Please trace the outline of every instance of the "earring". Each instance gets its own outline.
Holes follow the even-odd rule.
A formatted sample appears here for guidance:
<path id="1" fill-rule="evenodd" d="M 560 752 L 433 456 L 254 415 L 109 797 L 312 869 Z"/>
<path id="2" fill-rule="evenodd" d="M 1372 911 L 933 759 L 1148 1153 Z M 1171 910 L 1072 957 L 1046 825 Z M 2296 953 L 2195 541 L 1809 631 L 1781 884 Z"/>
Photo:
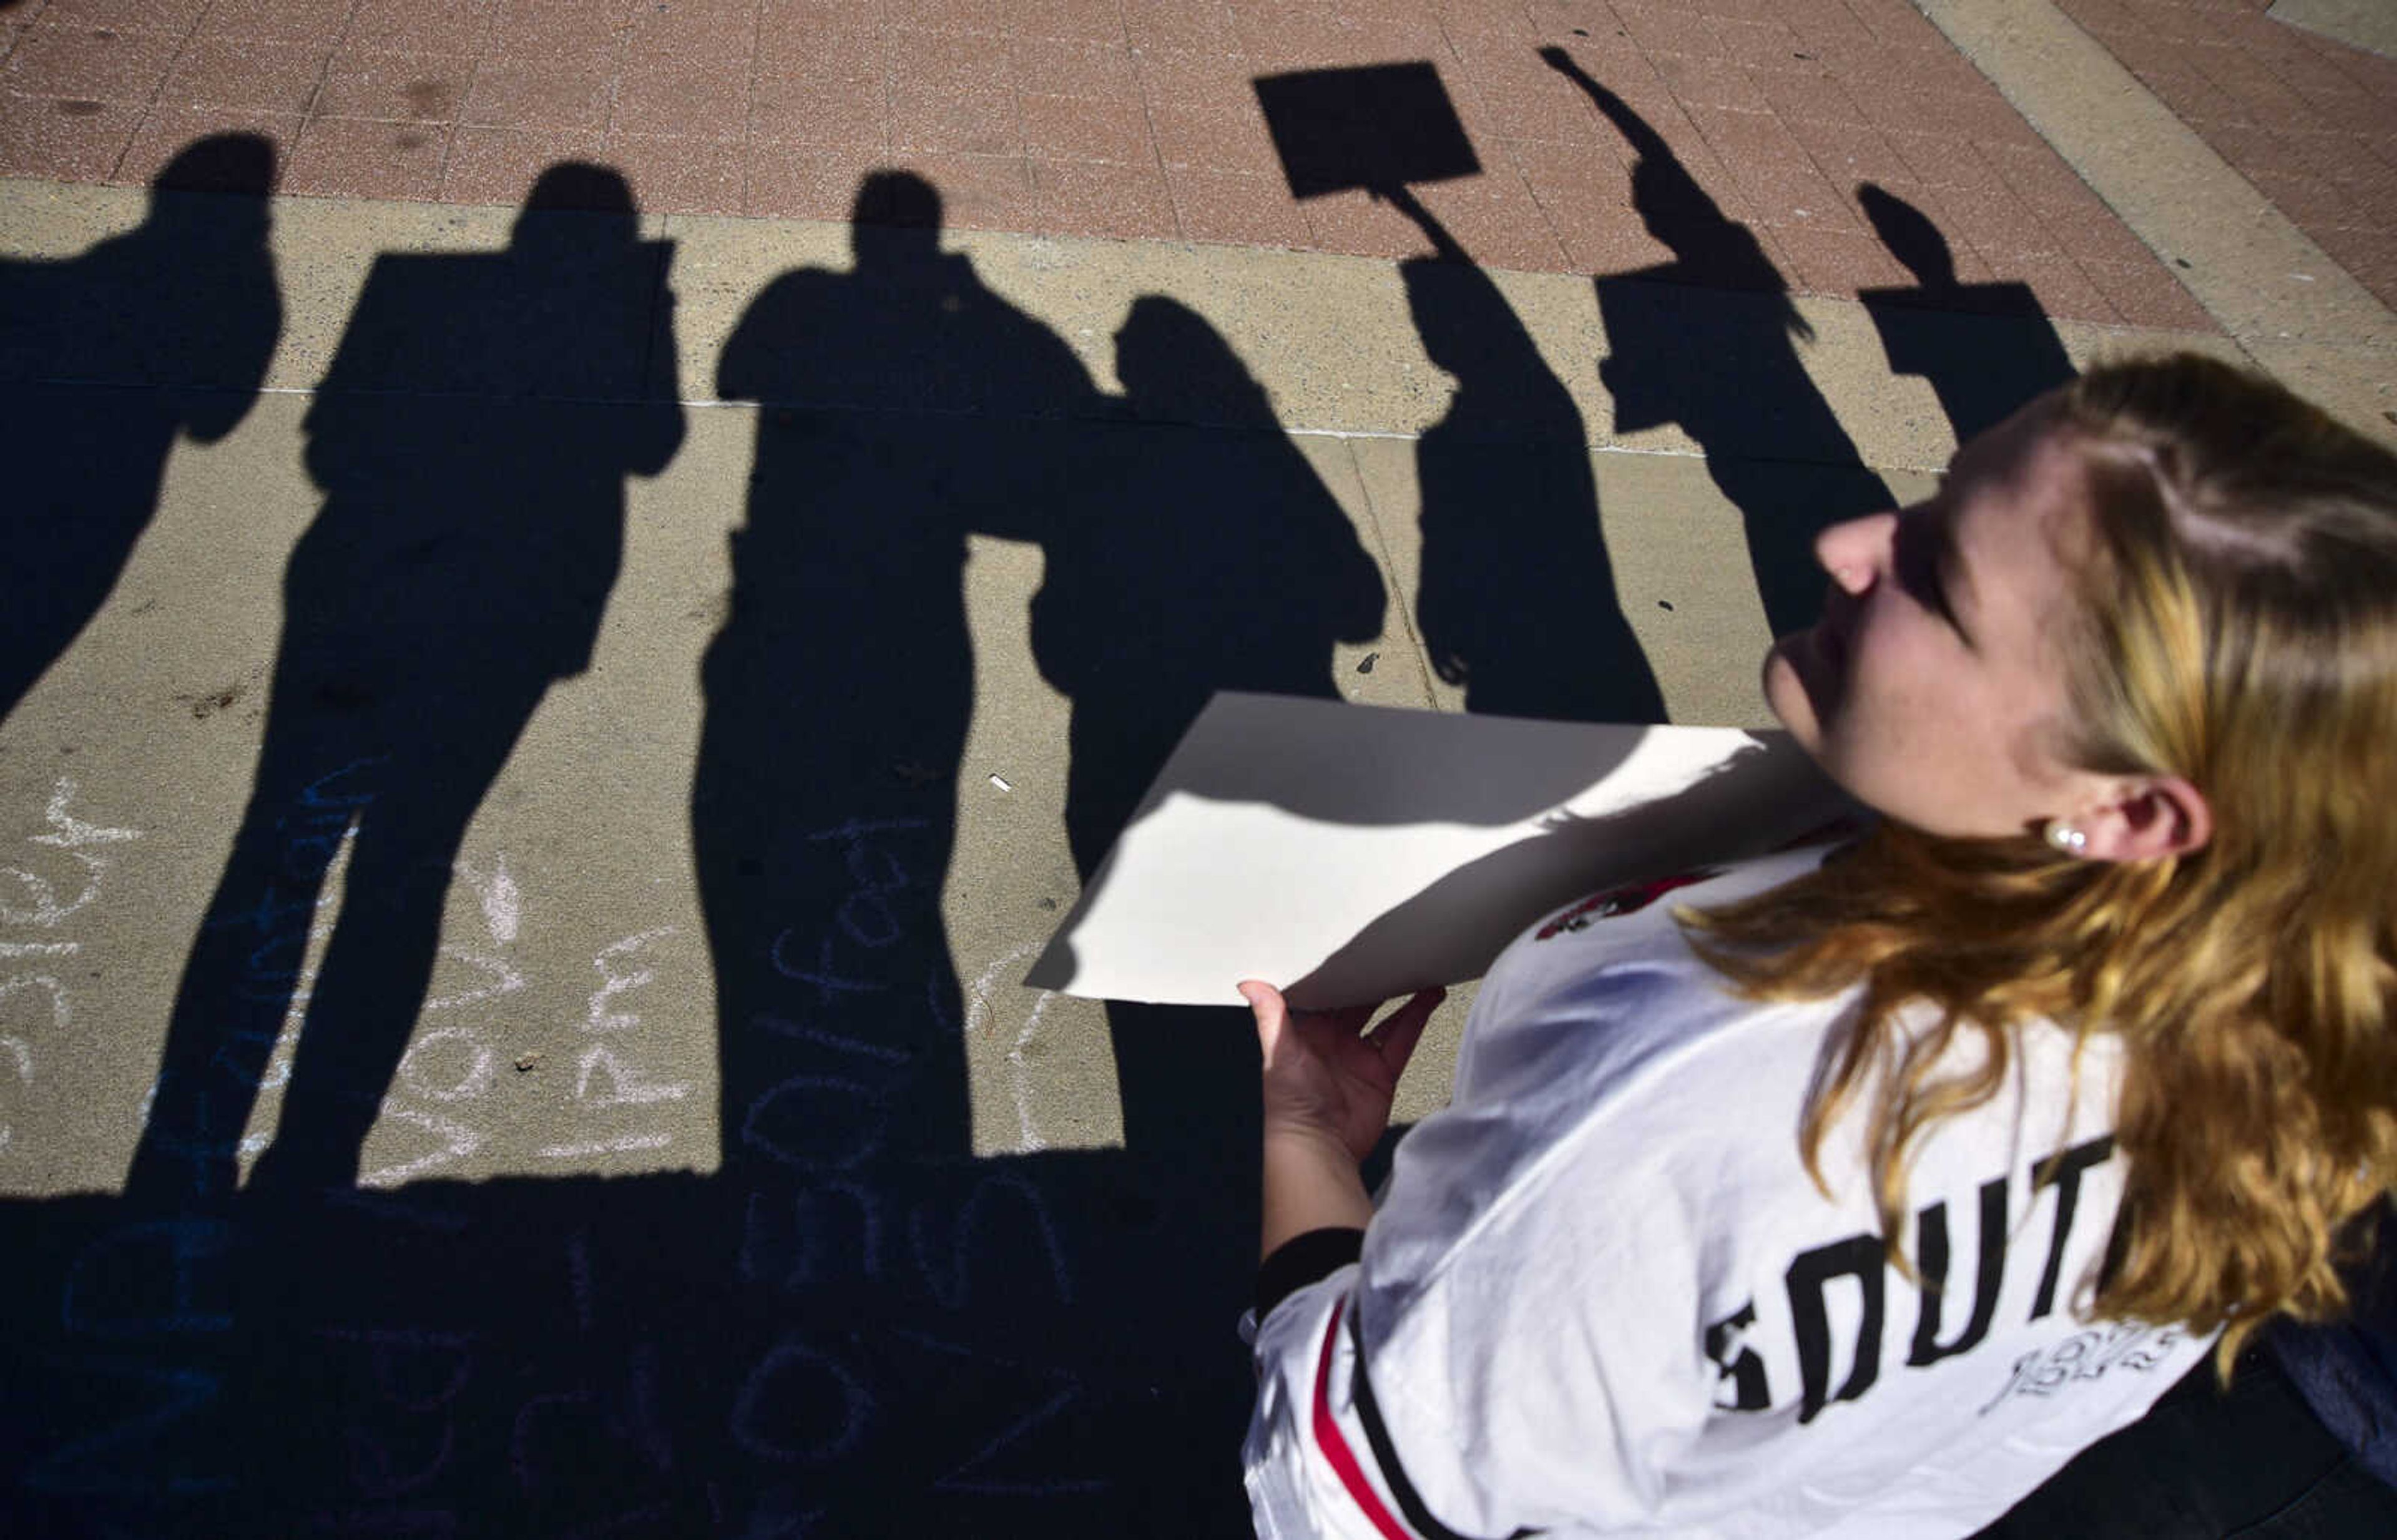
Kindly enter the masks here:
<path id="1" fill-rule="evenodd" d="M 2042 830 L 2044 841 L 2058 853 L 2070 857 L 2079 857 L 2086 848 L 2088 837 L 2085 830 L 2061 819 L 2047 822 Z"/>

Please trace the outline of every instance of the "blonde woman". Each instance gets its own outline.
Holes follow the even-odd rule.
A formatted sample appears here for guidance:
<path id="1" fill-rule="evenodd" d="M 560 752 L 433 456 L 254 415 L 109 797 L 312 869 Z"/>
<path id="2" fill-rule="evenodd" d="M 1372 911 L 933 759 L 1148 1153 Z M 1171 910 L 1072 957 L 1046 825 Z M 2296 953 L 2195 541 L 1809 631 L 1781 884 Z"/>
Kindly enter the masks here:
<path id="1" fill-rule="evenodd" d="M 1989 1522 L 2092 1442 L 2132 1421 L 2209 1354 L 2223 1367 L 2263 1322 L 2335 1317 L 2347 1302 L 2337 1265 L 2397 1168 L 2390 874 L 2397 871 L 2397 460 L 2266 381 L 2183 356 L 2096 370 L 1966 446 L 1930 501 L 1828 529 L 1816 548 L 1831 583 L 1821 623 L 1775 645 L 1764 669 L 1770 706 L 1830 776 L 1881 817 L 1860 839 L 1587 899 L 1520 937 L 1480 986 L 1448 1107 L 1406 1136 L 1377 1209 L 1357 1170 L 1386 1122 L 1390 1091 L 1435 1001 L 1419 996 L 1369 1033 L 1363 1012 L 1297 1017 L 1265 984 L 1246 984 L 1265 1048 L 1264 1256 L 1254 1342 L 1261 1388 L 1245 1455 L 1258 1530 L 1266 1536 L 1963 1535 Z"/>

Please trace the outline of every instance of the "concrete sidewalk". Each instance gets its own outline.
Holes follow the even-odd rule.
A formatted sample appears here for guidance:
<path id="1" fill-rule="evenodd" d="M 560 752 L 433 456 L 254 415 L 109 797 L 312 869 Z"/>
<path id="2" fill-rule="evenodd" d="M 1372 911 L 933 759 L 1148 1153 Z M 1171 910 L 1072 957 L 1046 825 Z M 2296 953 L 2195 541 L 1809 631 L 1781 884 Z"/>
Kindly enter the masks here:
<path id="1" fill-rule="evenodd" d="M 0 726 L 0 1186 L 28 1262 L 12 1285 L 54 1413 L 6 1446 L 27 1522 L 242 1533 L 429 1518 L 491 1533 L 1216 1533 L 1239 1506 L 1228 1464 L 1243 1373 L 1225 1333 L 1247 1262 L 1246 1026 L 1233 1014 L 1115 1011 L 1016 984 L 1193 704 L 1213 687 L 1275 688 L 1387 704 L 1761 725 L 1756 661 L 1808 594 L 1803 520 L 1923 490 L 1988 389 L 2128 349 L 2187 346 L 2258 363 L 2384 438 L 2397 433 L 2397 328 L 2390 315 L 2391 62 L 2231 5 L 2118 0 L 1707 0 L 1707 5 L 583 4 L 36 0 L 0 11 L 0 376 L 24 529 L 4 603 L 88 608 Z M 1431 261 L 1424 226 L 1361 191 L 1292 199 L 1251 80 L 1263 74 L 1429 60 L 1481 174 L 1426 186 L 1424 208 L 1482 267 Z M 118 1201 L 137 1151 L 220 1183 L 282 1119 L 300 1177 L 382 1196 L 287 1210 L 210 1190 Z M 298 1430 L 268 1455 L 308 1475 L 283 1493 L 185 1390 L 204 1383 Z M 171 1024 L 231 1077 L 209 1109 L 151 1094 Z M 340 1061 L 343 1014 L 385 1022 L 356 1084 L 291 1078 L 299 1046 Z M 1426 1039 L 1401 1115 L 1440 1105 L 1463 998 Z M 375 1115 L 362 1143 L 289 1137 L 301 1114 L 338 1127 L 344 1097 Z M 294 1223 L 340 1239 L 286 1278 Z M 152 193 L 167 168 L 235 193 Z"/>

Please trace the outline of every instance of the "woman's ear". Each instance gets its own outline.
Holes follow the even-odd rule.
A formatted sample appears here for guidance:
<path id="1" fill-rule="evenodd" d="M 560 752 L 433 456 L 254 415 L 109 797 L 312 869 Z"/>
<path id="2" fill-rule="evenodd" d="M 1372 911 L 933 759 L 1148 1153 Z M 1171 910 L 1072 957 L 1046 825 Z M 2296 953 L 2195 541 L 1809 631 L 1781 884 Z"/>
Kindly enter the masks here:
<path id="1" fill-rule="evenodd" d="M 2179 777 L 2154 777 L 2116 783 L 2109 797 L 2073 821 L 2088 837 L 2080 853 L 2083 859 L 2117 862 L 2139 861 L 2189 854 L 2205 846 L 2212 835 L 2211 807 L 2193 784 Z"/>

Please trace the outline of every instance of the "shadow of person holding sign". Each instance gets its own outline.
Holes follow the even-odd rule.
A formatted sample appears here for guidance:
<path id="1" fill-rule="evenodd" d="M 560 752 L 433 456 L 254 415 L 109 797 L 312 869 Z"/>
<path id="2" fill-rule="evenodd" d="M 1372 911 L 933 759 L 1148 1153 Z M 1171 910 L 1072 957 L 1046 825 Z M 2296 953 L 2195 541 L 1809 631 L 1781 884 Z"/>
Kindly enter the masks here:
<path id="1" fill-rule="evenodd" d="M 178 438 L 203 445 L 221 440 L 248 416 L 281 328 L 281 305 L 267 240 L 275 149 L 256 134 L 222 134 L 184 148 L 155 178 L 144 222 L 73 258 L 56 261 L 0 259 L 0 458 L 10 482 L 0 516 L 9 576 L 0 594 L 0 722 L 73 642 L 105 601 L 156 509 L 167 459 Z"/>
<path id="2" fill-rule="evenodd" d="M 2039 395 L 2072 380 L 2077 373 L 2030 287 L 2020 282 L 1960 283 L 1948 242 L 1929 218 L 1912 205 L 1872 183 L 1858 190 L 1858 200 L 1885 247 L 1918 280 L 1913 288 L 1867 288 L 1858 295 L 1880 333 L 1892 373 L 1922 376 L 1932 387 L 1960 445 L 1969 442 Z"/>
<path id="3" fill-rule="evenodd" d="M 1448 684 L 1464 686 L 1469 712 L 1639 723 L 1662 719 L 1662 697 L 1621 609 L 1599 518 L 1599 496 L 1583 418 L 1494 282 L 1411 190 L 1411 185 L 1474 177 L 1482 169 L 1434 66 L 1422 62 L 1261 76 L 1254 87 L 1295 198 L 1363 188 L 1422 229 L 1435 254 L 1399 264 L 1412 315 L 1430 360 L 1457 382 L 1448 410 L 1416 443 L 1422 542 L 1416 618 L 1435 668 Z"/>
<path id="4" fill-rule="evenodd" d="M 249 1185 L 293 1190 L 347 1187 L 358 1180 L 360 1149 L 424 1002 L 455 855 L 475 809 L 552 684 L 586 670 L 623 556 L 626 476 L 662 471 L 683 436 L 667 344 L 652 332 L 666 247 L 639 238 L 630 190 L 612 170 L 565 163 L 542 173 L 502 251 L 378 258 L 304 422 L 307 466 L 327 502 L 297 542 L 285 576 L 285 625 L 254 790 L 186 964 L 127 1192 L 141 1199 L 218 1200 L 232 1187 L 241 1140 L 288 1022 L 298 1025 L 278 1124 Z M 343 896 L 315 971 L 303 971 L 337 864 Z"/>
<path id="5" fill-rule="evenodd" d="M 1621 608 L 1599 518 L 1599 497 L 1584 422 L 1561 382 L 1548 369 L 1522 324 L 1483 270 L 1456 262 L 1415 260 L 1400 265 L 1411 311 L 1429 358 L 1458 382 L 1449 409 L 1417 442 L 1423 544 L 1417 618 L 1434 666 L 1447 683 L 1465 687 L 1466 711 L 1486 714 L 1635 724 L 1664 720 L 1662 695 Z"/>
<path id="6" fill-rule="evenodd" d="M 1714 484 L 1740 513 L 1767 623 L 1774 636 L 1811 624 L 1818 609 L 1823 579 L 1812 555 L 1814 536 L 1831 523 L 1895 506 L 1881 478 L 1863 466 L 1855 447 L 1802 366 L 1796 346 L 1814 333 L 1790 299 L 1788 284 L 1749 229 L 1724 215 L 1654 127 L 1559 47 L 1542 48 L 1542 60 L 1584 89 L 1639 156 L 1631 177 L 1633 204 L 1652 234 L 1675 253 L 1670 263 L 1596 278 L 1597 295 L 1610 351 L 1599 372 L 1613 397 L 1614 427 L 1624 433 L 1676 423 L 1699 444 Z"/>

